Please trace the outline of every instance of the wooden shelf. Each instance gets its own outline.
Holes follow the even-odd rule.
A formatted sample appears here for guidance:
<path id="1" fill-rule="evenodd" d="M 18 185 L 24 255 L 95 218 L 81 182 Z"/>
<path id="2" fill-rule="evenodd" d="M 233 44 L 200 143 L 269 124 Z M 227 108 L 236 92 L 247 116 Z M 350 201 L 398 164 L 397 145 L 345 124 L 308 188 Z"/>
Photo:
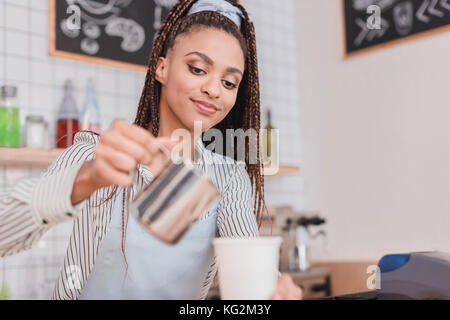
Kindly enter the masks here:
<path id="1" fill-rule="evenodd" d="M 0 147 L 0 165 L 7 166 L 26 166 L 47 167 L 51 164 L 58 154 L 62 152 L 65 149 L 54 149 L 50 150 L 27 148 L 18 148 Z M 283 165 L 276 168 L 265 168 L 264 173 L 266 177 L 271 177 L 285 175 L 300 174 L 300 168 L 296 166 Z"/>
<path id="2" fill-rule="evenodd" d="M 0 165 L 13 166 L 29 166 L 46 167 L 50 165 L 59 153 L 60 153 L 65 149 L 53 149 L 49 150 L 29 148 L 20 148 L 0 147 Z"/>
<path id="3" fill-rule="evenodd" d="M 277 168 L 269 168 L 265 167 L 264 169 L 264 173 L 265 177 L 274 177 L 284 175 L 289 175 L 300 174 L 301 170 L 300 171 L 300 167 L 296 166 L 285 165 L 281 165 Z"/>

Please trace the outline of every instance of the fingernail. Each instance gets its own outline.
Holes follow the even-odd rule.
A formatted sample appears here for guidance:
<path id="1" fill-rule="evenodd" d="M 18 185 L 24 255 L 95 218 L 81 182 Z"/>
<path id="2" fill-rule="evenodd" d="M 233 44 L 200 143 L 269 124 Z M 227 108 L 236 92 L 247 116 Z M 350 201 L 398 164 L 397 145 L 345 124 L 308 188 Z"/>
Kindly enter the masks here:
<path id="1" fill-rule="evenodd" d="M 272 296 L 272 300 L 283 300 L 283 296 L 279 293 L 277 293 Z"/>

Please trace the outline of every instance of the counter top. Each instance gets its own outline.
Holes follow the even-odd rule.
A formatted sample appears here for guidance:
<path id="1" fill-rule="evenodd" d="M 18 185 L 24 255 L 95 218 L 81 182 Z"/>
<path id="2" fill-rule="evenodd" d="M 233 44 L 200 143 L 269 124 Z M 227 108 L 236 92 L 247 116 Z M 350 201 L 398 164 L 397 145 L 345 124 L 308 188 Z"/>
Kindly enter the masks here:
<path id="1" fill-rule="evenodd" d="M 293 279 L 297 279 L 298 280 L 315 278 L 328 276 L 330 274 L 330 270 L 328 268 L 322 267 L 315 267 L 305 271 L 296 271 L 284 270 L 280 270 L 281 273 L 285 273 L 290 275 Z"/>

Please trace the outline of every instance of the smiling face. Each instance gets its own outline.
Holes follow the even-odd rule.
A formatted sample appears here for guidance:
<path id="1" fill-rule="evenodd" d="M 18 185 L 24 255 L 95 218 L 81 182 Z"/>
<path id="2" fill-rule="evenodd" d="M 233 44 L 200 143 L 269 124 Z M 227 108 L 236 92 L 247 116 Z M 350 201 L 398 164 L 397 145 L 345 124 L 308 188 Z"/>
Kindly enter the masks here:
<path id="1" fill-rule="evenodd" d="M 196 28 L 187 33 L 178 36 L 172 49 L 168 51 L 166 57 L 159 57 L 156 72 L 156 80 L 161 83 L 160 107 L 161 119 L 161 127 L 165 125 L 174 128 L 183 128 L 193 131 L 194 127 L 194 121 L 202 121 L 202 131 L 204 132 L 222 121 L 234 106 L 237 98 L 239 86 L 242 80 L 245 66 L 244 54 L 239 42 L 234 36 L 214 28 Z"/>

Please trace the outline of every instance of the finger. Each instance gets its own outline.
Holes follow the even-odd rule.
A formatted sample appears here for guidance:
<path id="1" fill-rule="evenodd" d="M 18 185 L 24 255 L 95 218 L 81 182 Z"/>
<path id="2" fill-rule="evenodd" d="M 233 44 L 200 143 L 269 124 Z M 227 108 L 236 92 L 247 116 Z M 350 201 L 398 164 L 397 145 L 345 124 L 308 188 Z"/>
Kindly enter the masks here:
<path id="1" fill-rule="evenodd" d="M 298 300 L 302 298 L 302 291 L 299 286 L 296 285 L 291 276 L 288 275 L 284 275 L 283 279 L 284 285 L 283 285 L 286 297 L 285 299 L 292 300 Z"/>
<path id="2" fill-rule="evenodd" d="M 271 297 L 269 298 L 272 300 L 282 300 L 284 299 L 283 288 L 283 283 L 281 280 L 281 276 L 279 276 L 277 280 L 277 284 L 276 288 L 273 293 Z"/>
<path id="3" fill-rule="evenodd" d="M 96 156 L 107 162 L 109 165 L 117 170 L 127 173 L 131 171 L 136 167 L 137 163 L 136 159 L 135 159 L 128 155 L 122 152 L 116 150 L 108 145 L 103 144 L 98 146 L 95 152 Z"/>
<path id="4" fill-rule="evenodd" d="M 122 135 L 118 132 L 108 132 L 101 137 L 101 142 L 113 148 L 118 151 L 125 153 L 134 158 L 137 162 L 142 163 L 148 163 L 152 156 L 146 148 L 140 145 L 134 141 Z"/>
<path id="5" fill-rule="evenodd" d="M 148 139 L 133 140 L 137 143 L 145 150 L 148 156 L 145 161 L 144 164 L 149 164 L 155 156 L 156 156 L 160 153 L 164 154 L 162 149 L 161 148 L 161 144 L 160 140 L 161 140 L 165 141 L 161 138 L 156 138 L 154 137 L 150 134 Z M 130 133 L 127 133 L 126 137 L 130 139 Z"/>
<path id="6" fill-rule="evenodd" d="M 137 143 L 143 147 L 147 149 L 153 154 L 156 150 L 156 145 L 152 143 L 155 138 L 153 136 L 149 131 L 135 124 L 130 124 L 121 122 L 117 124 L 117 128 L 123 135 Z"/>
<path id="7" fill-rule="evenodd" d="M 302 300 L 303 298 L 303 289 L 299 287 L 298 288 L 299 292 L 298 293 L 298 300 Z"/>
<path id="8" fill-rule="evenodd" d="M 170 151 L 171 150 L 177 145 L 179 144 L 181 140 L 174 137 L 175 138 L 167 137 L 159 137 L 155 139 L 158 143 L 162 145 Z"/>
<path id="9" fill-rule="evenodd" d="M 109 183 L 109 185 L 116 184 L 114 185 L 129 186 L 132 184 L 132 180 L 130 176 L 128 174 L 122 173 L 118 171 L 107 163 L 107 162 L 102 159 L 97 159 L 96 162 L 97 169 L 98 171 L 98 175 Z"/>
<path id="10" fill-rule="evenodd" d="M 293 300 L 297 300 L 301 298 L 300 291 L 299 293 L 300 288 L 295 284 L 290 276 L 286 274 L 281 274 L 278 278 L 277 287 L 275 292 L 273 296 L 275 300 L 276 299 Z"/>

